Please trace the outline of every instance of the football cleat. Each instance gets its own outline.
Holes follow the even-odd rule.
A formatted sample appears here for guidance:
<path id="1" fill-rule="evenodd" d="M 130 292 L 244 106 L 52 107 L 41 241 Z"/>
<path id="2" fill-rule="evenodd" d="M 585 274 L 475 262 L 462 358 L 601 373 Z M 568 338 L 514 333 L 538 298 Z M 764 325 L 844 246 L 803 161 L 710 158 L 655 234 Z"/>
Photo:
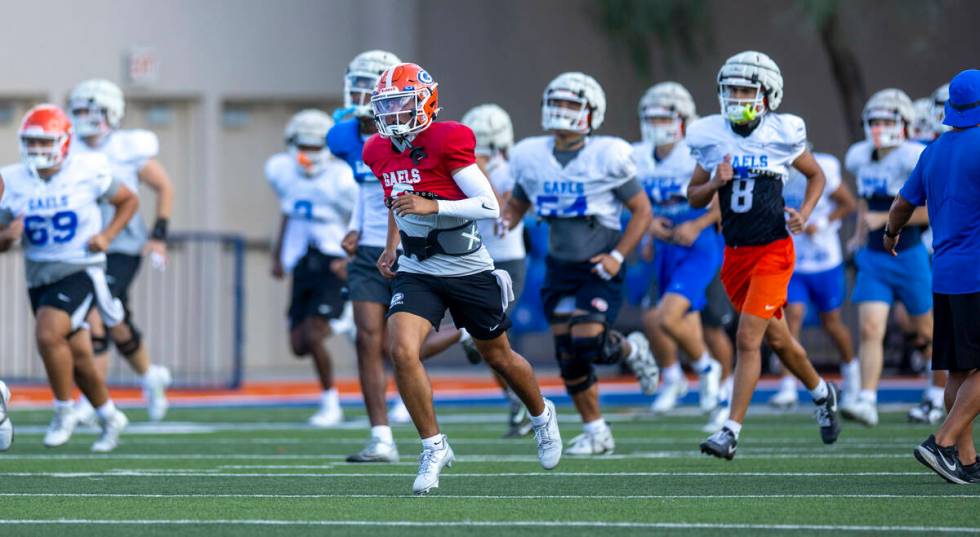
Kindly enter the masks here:
<path id="1" fill-rule="evenodd" d="M 820 428 L 820 433 L 822 441 L 826 444 L 833 444 L 837 439 L 841 430 L 841 426 L 838 417 L 838 402 L 839 390 L 833 383 L 827 382 L 828 392 L 828 396 L 821 400 L 815 400 L 814 404 L 818 406 L 815 410 L 815 416 Z"/>
<path id="2" fill-rule="evenodd" d="M 786 410 L 794 408 L 798 405 L 799 397 L 794 381 L 794 385 L 781 385 L 780 389 L 769 399 L 768 404 L 775 408 Z"/>
<path id="3" fill-rule="evenodd" d="M 110 418 L 104 420 L 100 418 L 100 425 L 102 429 L 102 433 L 96 441 L 91 447 L 91 452 L 102 453 L 107 453 L 113 451 L 118 445 L 119 436 L 129 423 L 128 419 L 122 411 L 117 410 Z"/>
<path id="4" fill-rule="evenodd" d="M 629 334 L 626 339 L 631 346 L 631 350 L 630 354 L 626 359 L 626 363 L 635 374 L 640 384 L 642 393 L 646 395 L 651 395 L 656 393 L 659 382 L 660 373 L 659 368 L 654 359 L 647 339 L 641 332 L 636 331 Z"/>
<path id="5" fill-rule="evenodd" d="M 395 463 L 399 462 L 399 453 L 395 443 L 389 443 L 373 437 L 362 450 L 355 454 L 348 456 L 346 461 L 350 463 Z"/>
<path id="6" fill-rule="evenodd" d="M 99 425 L 95 409 L 85 396 L 80 396 L 74 407 L 77 424 L 88 427 L 97 428 Z"/>
<path id="7" fill-rule="evenodd" d="M 163 366 L 153 365 L 145 375 L 143 381 L 143 391 L 149 417 L 150 421 L 157 422 L 163 420 L 169 408 L 169 403 L 166 396 L 166 390 L 172 383 L 172 376 L 168 368 Z"/>
<path id="8" fill-rule="evenodd" d="M 508 419 L 508 430 L 503 436 L 503 438 L 517 438 L 525 436 L 531 432 L 533 428 L 529 413 L 524 405 L 519 401 L 511 401 Z"/>
<path id="9" fill-rule="evenodd" d="M 77 424 L 77 419 L 73 407 L 69 406 L 56 408 L 55 413 L 45 435 L 43 443 L 47 448 L 58 447 L 68 442 Z"/>
<path id="10" fill-rule="evenodd" d="M 721 364 L 715 360 L 711 359 L 707 368 L 703 371 L 699 372 L 699 402 L 702 412 L 710 412 L 719 405 L 721 376 L 722 372 Z"/>
<path id="11" fill-rule="evenodd" d="M 564 454 L 575 456 L 610 455 L 614 453 L 615 449 L 615 442 L 611 432 L 611 429 L 607 427 L 606 429 L 597 433 L 591 433 L 585 432 L 573 438 Z"/>
<path id="12" fill-rule="evenodd" d="M 447 440 L 446 435 L 442 435 L 441 440 L 437 441 L 436 447 L 428 449 L 423 449 L 419 457 L 419 470 L 413 485 L 413 493 L 417 495 L 426 495 L 433 489 L 439 487 L 439 479 L 441 471 L 444 467 L 451 467 L 455 461 L 454 453 Z"/>
<path id="13" fill-rule="evenodd" d="M 980 457 L 977 457 L 973 464 L 963 466 L 961 462 L 961 465 L 963 468 L 965 476 L 965 480 L 969 481 L 972 484 L 980 484 Z"/>
<path id="14" fill-rule="evenodd" d="M 312 416 L 308 420 L 308 424 L 313 427 L 320 428 L 327 428 L 334 427 L 342 423 L 344 419 L 342 408 L 338 405 L 333 405 L 321 404 L 319 410 Z"/>
<path id="15" fill-rule="evenodd" d="M 464 351 L 465 356 L 470 363 L 475 365 L 480 363 L 482 360 L 482 356 L 477 348 L 474 340 L 470 334 L 464 329 L 460 329 L 460 344 Z"/>
<path id="16" fill-rule="evenodd" d="M 10 420 L 7 408 L 7 404 L 11 397 L 9 389 L 5 383 L 0 380 L 0 452 L 8 450 L 12 445 L 14 437 L 14 432 L 12 424 Z"/>
<path id="17" fill-rule="evenodd" d="M 910 409 L 907 415 L 909 421 L 915 423 L 938 424 L 943 420 L 945 413 L 943 408 L 934 406 L 930 400 L 923 400 L 920 404 Z"/>
<path id="18" fill-rule="evenodd" d="M 710 437 L 700 444 L 700 449 L 701 453 L 710 455 L 728 460 L 732 460 L 735 456 L 738 442 L 733 432 L 726 427 L 722 427 L 721 429 L 710 436 Z"/>
<path id="19" fill-rule="evenodd" d="M 534 428 L 535 438 L 539 460 L 543 468 L 547 470 L 554 469 L 559 463 L 562 453 L 562 443 L 557 420 L 557 413 L 553 403 L 549 400 L 545 398 L 545 403 L 546 409 L 549 414 L 548 421 L 542 425 Z"/>
<path id="20" fill-rule="evenodd" d="M 965 471 L 958 458 L 956 446 L 941 447 L 936 444 L 934 435 L 930 435 L 927 439 L 914 450 L 914 455 L 917 460 L 951 483 L 958 484 L 971 484 L 970 477 Z"/>
<path id="21" fill-rule="evenodd" d="M 665 382 L 660 388 L 656 398 L 651 405 L 650 410 L 655 414 L 663 414 L 668 412 L 675 408 L 680 400 L 687 394 L 689 388 L 686 378 L 682 377 L 678 381 L 669 383 Z"/>
<path id="22" fill-rule="evenodd" d="M 397 424 L 402 424 L 411 423 L 411 417 L 409 412 L 403 401 L 400 397 L 396 397 L 391 406 L 388 412 L 388 416 L 390 421 Z"/>
<path id="23" fill-rule="evenodd" d="M 709 413 L 709 421 L 702 427 L 702 431 L 708 433 L 715 433 L 721 429 L 730 416 L 730 406 L 728 401 L 721 401 L 718 406 Z"/>
<path id="24" fill-rule="evenodd" d="M 859 398 L 850 405 L 841 405 L 840 414 L 847 419 L 858 422 L 868 427 L 873 427 L 878 424 L 879 418 L 876 404 Z"/>

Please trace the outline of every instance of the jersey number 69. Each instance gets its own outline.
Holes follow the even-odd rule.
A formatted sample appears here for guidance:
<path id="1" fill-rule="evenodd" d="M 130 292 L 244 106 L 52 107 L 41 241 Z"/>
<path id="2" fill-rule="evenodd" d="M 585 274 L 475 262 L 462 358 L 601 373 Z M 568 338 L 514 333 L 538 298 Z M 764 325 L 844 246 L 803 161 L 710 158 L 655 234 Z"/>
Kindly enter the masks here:
<path id="1" fill-rule="evenodd" d="M 78 219 L 76 213 L 72 211 L 62 211 L 54 214 L 50 220 L 50 232 L 49 230 L 48 219 L 40 216 L 32 215 L 25 218 L 24 223 L 24 233 L 29 243 L 34 246 L 43 246 L 48 243 L 49 239 L 55 243 L 66 243 L 71 241 L 75 236 L 78 224 Z"/>

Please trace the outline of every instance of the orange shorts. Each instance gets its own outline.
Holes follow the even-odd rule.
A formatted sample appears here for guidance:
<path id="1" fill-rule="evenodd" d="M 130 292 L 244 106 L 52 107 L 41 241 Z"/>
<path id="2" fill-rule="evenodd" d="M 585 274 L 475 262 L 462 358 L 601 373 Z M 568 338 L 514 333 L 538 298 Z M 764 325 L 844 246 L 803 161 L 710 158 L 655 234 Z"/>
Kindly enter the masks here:
<path id="1" fill-rule="evenodd" d="M 788 237 L 765 245 L 754 246 L 726 247 L 721 272 L 721 280 L 736 311 L 751 314 L 766 319 L 782 317 L 782 307 L 787 303 L 787 289 L 795 266 L 795 252 L 792 239 Z"/>

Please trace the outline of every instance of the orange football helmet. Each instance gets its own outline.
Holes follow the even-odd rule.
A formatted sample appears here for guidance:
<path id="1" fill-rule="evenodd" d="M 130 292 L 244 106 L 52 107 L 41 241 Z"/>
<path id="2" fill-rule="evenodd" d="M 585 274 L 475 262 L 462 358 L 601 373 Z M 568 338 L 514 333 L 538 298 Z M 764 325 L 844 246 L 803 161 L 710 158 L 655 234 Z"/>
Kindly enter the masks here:
<path id="1" fill-rule="evenodd" d="M 402 137 L 422 132 L 430 125 L 439 112 L 438 101 L 438 85 L 427 71 L 417 64 L 409 63 L 401 63 L 384 71 L 380 77 L 371 98 L 371 104 L 379 134 L 384 137 Z"/>
<path id="2" fill-rule="evenodd" d="M 18 133 L 22 160 L 24 164 L 33 169 L 47 169 L 57 166 L 63 162 L 68 153 L 72 135 L 72 125 L 66 113 L 56 105 L 48 104 L 42 104 L 32 108 L 26 113 Z"/>

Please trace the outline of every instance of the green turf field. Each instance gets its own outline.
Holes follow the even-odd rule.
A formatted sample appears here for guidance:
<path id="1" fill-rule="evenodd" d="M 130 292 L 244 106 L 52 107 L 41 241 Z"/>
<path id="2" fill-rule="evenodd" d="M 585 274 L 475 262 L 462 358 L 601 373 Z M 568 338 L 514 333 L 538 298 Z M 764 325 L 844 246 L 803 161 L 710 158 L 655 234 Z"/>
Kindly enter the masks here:
<path id="1" fill-rule="evenodd" d="M 809 414 L 761 415 L 748 419 L 735 461 L 712 460 L 696 452 L 703 437 L 701 417 L 650 418 L 620 407 L 607 409 L 618 444 L 616 455 L 599 459 L 564 459 L 556 471 L 544 472 L 537 463 L 532 439 L 501 440 L 503 414 L 492 408 L 442 408 L 443 425 L 459 461 L 443 474 L 440 488 L 427 498 L 410 495 L 419 443 L 408 426 L 395 427 L 403 462 L 396 465 L 349 465 L 342 458 L 360 448 L 366 434 L 362 415 L 350 415 L 351 427 L 327 432 L 301 427 L 311 409 L 176 409 L 168 418 L 169 434 L 137 422 L 146 414 L 130 410 L 134 425 L 115 454 L 99 456 L 87 452 L 95 433 L 77 433 L 68 446 L 52 451 L 41 447 L 41 431 L 51 414 L 45 411 L 14 411 L 12 417 L 19 430 L 13 450 L 0 456 L 0 535 L 72 536 L 159 535 L 241 536 L 310 535 L 591 535 L 612 536 L 629 535 L 890 534 L 980 531 L 980 487 L 949 485 L 920 466 L 911 455 L 912 448 L 929 434 L 930 427 L 908 425 L 901 414 L 884 414 L 879 428 L 846 427 L 837 446 L 823 446 Z M 579 425 L 566 408 L 560 410 L 565 441 L 578 433 Z"/>

